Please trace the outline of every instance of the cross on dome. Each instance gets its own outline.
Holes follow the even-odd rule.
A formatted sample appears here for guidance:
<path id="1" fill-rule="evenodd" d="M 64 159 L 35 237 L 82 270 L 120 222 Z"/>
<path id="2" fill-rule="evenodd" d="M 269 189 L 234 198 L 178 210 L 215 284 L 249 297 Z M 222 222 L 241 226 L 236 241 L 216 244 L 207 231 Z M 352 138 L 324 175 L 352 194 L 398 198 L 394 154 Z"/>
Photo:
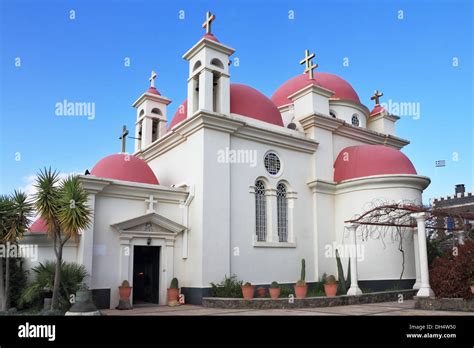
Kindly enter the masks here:
<path id="1" fill-rule="evenodd" d="M 152 70 L 151 75 L 149 79 L 150 83 L 150 87 L 154 88 L 155 86 L 155 80 L 157 76 L 157 74 L 154 70 L 153 72 Z"/>
<path id="2" fill-rule="evenodd" d="M 209 10 L 206 14 L 206 19 L 202 25 L 202 27 L 206 29 L 206 34 L 210 34 L 211 32 L 211 25 L 212 23 L 215 19 L 216 18 L 214 14 L 212 14 Z"/>
<path id="3" fill-rule="evenodd" d="M 122 147 L 121 151 L 122 153 L 126 153 L 126 139 L 129 133 L 127 129 L 126 125 L 124 125 L 123 128 L 121 136 L 118 138 L 120 139 L 122 143 Z"/>
<path id="4" fill-rule="evenodd" d="M 305 50 L 305 58 L 299 62 L 301 63 L 299 64 L 305 64 L 305 68 L 304 73 L 308 73 L 309 79 L 313 79 L 313 70 L 317 68 L 318 66 L 318 64 L 313 64 L 312 60 L 315 56 L 314 52 L 313 54 L 312 52 L 310 55 L 309 50 Z"/>
<path id="5" fill-rule="evenodd" d="M 382 93 L 377 90 L 373 93 L 375 94 L 371 97 L 371 100 L 375 100 L 376 105 L 379 105 L 379 100 L 381 96 L 382 98 L 383 94 L 384 93 Z"/>

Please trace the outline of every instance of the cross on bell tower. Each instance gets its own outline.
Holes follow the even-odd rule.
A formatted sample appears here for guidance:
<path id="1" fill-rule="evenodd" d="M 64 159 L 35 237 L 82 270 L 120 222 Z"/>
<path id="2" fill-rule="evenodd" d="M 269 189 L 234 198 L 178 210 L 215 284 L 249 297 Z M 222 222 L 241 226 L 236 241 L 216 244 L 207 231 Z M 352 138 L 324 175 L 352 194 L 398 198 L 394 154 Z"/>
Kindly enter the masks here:
<path id="1" fill-rule="evenodd" d="M 151 75 L 149 79 L 150 83 L 150 87 L 156 88 L 155 87 L 155 80 L 157 76 L 157 74 L 154 70 L 153 72 L 152 70 Z"/>
<path id="2" fill-rule="evenodd" d="M 380 97 L 384 96 L 383 95 L 383 93 L 382 93 L 377 90 L 373 93 L 375 94 L 371 97 L 371 100 L 374 100 L 376 105 L 379 105 L 379 101 Z"/>
<path id="3" fill-rule="evenodd" d="M 209 10 L 206 14 L 206 19 L 202 25 L 202 27 L 206 29 L 206 34 L 210 34 L 211 32 L 211 25 L 212 23 L 215 19 L 216 18 L 214 14 L 212 14 Z"/>

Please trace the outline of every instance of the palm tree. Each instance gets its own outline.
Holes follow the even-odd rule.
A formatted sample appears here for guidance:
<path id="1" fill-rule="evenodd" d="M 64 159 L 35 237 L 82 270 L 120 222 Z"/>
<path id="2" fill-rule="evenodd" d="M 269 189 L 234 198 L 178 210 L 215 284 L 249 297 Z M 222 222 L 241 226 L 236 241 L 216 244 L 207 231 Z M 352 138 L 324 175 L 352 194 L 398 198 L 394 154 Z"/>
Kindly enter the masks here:
<path id="1" fill-rule="evenodd" d="M 48 234 L 53 240 L 54 249 L 56 257 L 56 265 L 52 299 L 52 309 L 58 309 L 59 301 L 59 292 L 61 280 L 61 271 L 63 248 L 67 241 L 72 238 L 76 240 L 79 231 L 87 228 L 90 223 L 92 212 L 88 205 L 88 194 L 83 188 L 77 176 L 70 176 L 66 179 L 60 180 L 58 172 L 46 168 L 38 174 L 35 186 L 37 190 L 35 197 L 35 206 L 40 216 L 45 222 L 48 228 Z"/>
<path id="2" fill-rule="evenodd" d="M 33 210 L 33 206 L 25 193 L 15 190 L 11 196 L 2 195 L 0 198 L 0 243 L 3 244 L 4 250 L 8 252 L 9 246 L 18 242 L 23 236 L 28 227 Z M 0 310 L 8 310 L 10 306 L 10 261 L 8 255 L 5 255 L 5 278 L 3 274 L 3 257 L 0 257 Z"/>

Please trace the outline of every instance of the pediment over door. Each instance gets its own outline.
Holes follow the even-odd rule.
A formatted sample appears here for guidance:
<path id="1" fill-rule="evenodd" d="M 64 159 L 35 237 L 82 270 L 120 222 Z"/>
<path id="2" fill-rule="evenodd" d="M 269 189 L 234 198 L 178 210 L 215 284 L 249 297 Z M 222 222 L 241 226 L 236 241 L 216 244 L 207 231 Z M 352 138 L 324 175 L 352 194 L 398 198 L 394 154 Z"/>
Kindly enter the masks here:
<path id="1" fill-rule="evenodd" d="M 121 238 L 146 237 L 156 238 L 175 239 L 178 235 L 178 234 L 188 229 L 186 227 L 171 220 L 159 214 L 153 212 L 123 221 L 112 224 L 110 225 L 119 232 Z"/>

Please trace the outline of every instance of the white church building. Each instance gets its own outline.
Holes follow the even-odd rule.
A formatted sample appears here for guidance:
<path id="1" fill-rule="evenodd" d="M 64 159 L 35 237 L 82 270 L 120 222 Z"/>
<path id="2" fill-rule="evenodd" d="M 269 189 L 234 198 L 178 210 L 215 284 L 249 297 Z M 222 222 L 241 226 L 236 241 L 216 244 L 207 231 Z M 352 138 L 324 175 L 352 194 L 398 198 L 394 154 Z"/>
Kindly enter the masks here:
<path id="1" fill-rule="evenodd" d="M 250 86 L 231 82 L 231 57 L 235 50 L 220 42 L 210 31 L 213 15 L 209 14 L 205 24 L 206 34 L 182 56 L 188 63 L 187 98 L 170 119 L 167 110 L 171 101 L 155 88 L 155 74 L 150 78 L 151 86 L 132 104 L 136 111 L 133 154 L 122 153 L 110 155 L 99 160 L 81 180 L 88 193 L 94 219 L 89 228 L 82 232 L 78 241 L 66 243 L 64 261 L 82 263 L 90 275 L 88 284 L 103 307 L 115 308 L 119 300 L 118 286 L 126 279 L 133 285 L 132 302 L 166 304 L 166 290 L 174 276 L 178 278 L 181 291 L 187 303 L 200 304 L 202 297 L 209 295 L 211 282 L 217 283 L 234 274 L 241 280 L 264 286 L 276 281 L 282 284 L 294 284 L 299 278 L 302 257 L 306 260 L 306 281 L 310 284 L 319 280 L 324 273 L 337 275 L 336 259 L 326 253 L 332 246 L 350 244 L 346 221 L 363 212 L 363 208 L 375 200 L 422 202 L 422 193 L 431 180 L 418 174 L 410 160 L 400 150 L 410 142 L 396 135 L 395 125 L 399 117 L 389 114 L 379 103 L 380 92 L 374 95 L 375 107 L 371 110 L 361 103 L 357 93 L 347 81 L 333 74 L 314 71 L 313 56 L 307 52 L 301 63 L 305 65 L 305 72 L 283 83 L 269 98 Z M 358 234 L 357 243 L 365 247 L 357 262 L 360 287 L 388 288 L 401 278 L 402 259 L 397 240 L 363 239 Z M 22 242 L 39 244 L 39 262 L 55 259 L 51 241 L 46 236 L 44 222 L 36 220 Z M 413 235 L 403 239 L 405 254 L 405 270 L 401 280 L 410 289 L 416 278 Z M 343 253 L 342 262 L 346 269 L 348 260 Z"/>

